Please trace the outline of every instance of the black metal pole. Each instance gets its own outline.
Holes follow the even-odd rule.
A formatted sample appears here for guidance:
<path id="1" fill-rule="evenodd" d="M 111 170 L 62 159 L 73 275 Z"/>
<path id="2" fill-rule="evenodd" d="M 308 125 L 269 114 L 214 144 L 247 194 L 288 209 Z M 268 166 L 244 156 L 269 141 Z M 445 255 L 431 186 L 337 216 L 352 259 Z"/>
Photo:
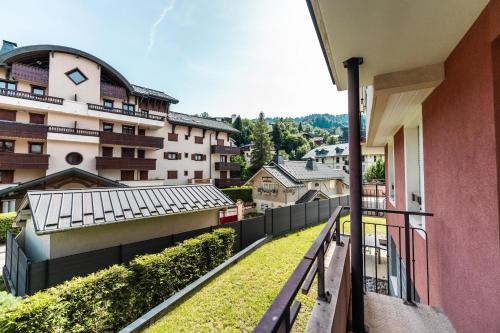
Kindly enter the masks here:
<path id="1" fill-rule="evenodd" d="M 364 326 L 363 274 L 362 237 L 361 206 L 362 177 L 360 135 L 360 111 L 359 107 L 360 103 L 359 92 L 359 65 L 363 63 L 363 58 L 353 57 L 344 62 L 344 67 L 347 68 L 348 82 L 348 90 L 349 146 L 350 211 L 351 225 L 351 238 L 352 242 L 351 253 L 352 293 L 352 331 L 357 333 L 365 331 Z"/>
<path id="2" fill-rule="evenodd" d="M 410 264 L 411 266 L 410 249 L 410 235 L 409 214 L 407 213 L 404 214 L 405 224 L 404 236 L 405 242 L 405 260 L 406 282 L 406 297 L 405 304 L 410 305 L 415 305 L 412 300 L 412 294 L 411 290 L 412 288 L 411 273 L 411 269 Z"/>

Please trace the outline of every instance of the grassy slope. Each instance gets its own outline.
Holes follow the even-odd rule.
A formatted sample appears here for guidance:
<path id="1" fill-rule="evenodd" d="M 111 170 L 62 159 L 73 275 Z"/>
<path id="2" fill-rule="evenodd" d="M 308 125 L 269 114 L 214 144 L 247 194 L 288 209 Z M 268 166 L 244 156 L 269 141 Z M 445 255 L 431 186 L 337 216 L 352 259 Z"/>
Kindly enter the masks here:
<path id="1" fill-rule="evenodd" d="M 161 320 L 147 330 L 150 332 L 250 332 L 258 322 L 263 314 L 276 296 L 322 228 L 324 224 L 310 228 L 276 239 L 264 245 L 210 282 L 171 311 Z M 300 290 L 298 296 L 302 303 L 301 311 L 294 326 L 295 333 L 304 331 L 309 316 L 304 313 L 310 313 L 315 302 L 316 290 L 314 285 L 308 295 L 302 295 Z M 385 219 L 364 217 L 363 220 L 369 222 L 385 223 Z M 346 232 L 349 233 L 349 224 L 345 223 Z M 374 228 L 366 229 L 367 235 Z M 342 221 L 349 220 L 345 216 Z M 376 232 L 380 235 L 378 227 Z"/>

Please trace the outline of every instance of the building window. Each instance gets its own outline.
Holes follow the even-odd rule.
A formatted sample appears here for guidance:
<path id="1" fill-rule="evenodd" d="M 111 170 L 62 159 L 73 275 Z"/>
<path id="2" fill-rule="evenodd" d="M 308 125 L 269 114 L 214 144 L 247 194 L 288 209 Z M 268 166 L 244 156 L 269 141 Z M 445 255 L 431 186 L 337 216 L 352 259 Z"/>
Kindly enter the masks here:
<path id="1" fill-rule="evenodd" d="M 29 116 L 29 122 L 35 124 L 44 124 L 45 116 L 42 114 L 30 113 Z"/>
<path id="2" fill-rule="evenodd" d="M 203 137 L 199 136 L 195 136 L 195 144 L 203 144 Z"/>
<path id="3" fill-rule="evenodd" d="M 137 152 L 137 157 L 140 158 L 144 159 L 145 157 L 145 150 L 142 149 L 138 149 Z"/>
<path id="4" fill-rule="evenodd" d="M 405 180 L 406 202 L 406 209 L 412 211 L 423 211 L 425 202 L 424 198 L 425 194 L 424 191 L 423 164 L 422 131 L 421 122 L 416 121 L 415 123 L 404 127 L 404 133 Z M 410 222 L 414 227 L 424 228 L 424 223 L 425 219 L 421 216 L 410 216 Z"/>
<path id="5" fill-rule="evenodd" d="M 0 140 L 0 152 L 9 152 L 13 153 L 14 151 L 15 142 L 14 141 L 6 140 Z"/>
<path id="6" fill-rule="evenodd" d="M 43 87 L 36 86 L 32 86 L 31 89 L 31 93 L 35 95 L 44 96 L 45 94 L 45 90 L 47 90 Z"/>
<path id="7" fill-rule="evenodd" d="M 178 134 L 174 133 L 168 133 L 168 141 L 178 141 Z"/>
<path id="8" fill-rule="evenodd" d="M 135 111 L 135 106 L 134 104 L 124 103 L 122 105 L 122 110 L 126 111 L 127 112 L 134 113 Z"/>
<path id="9" fill-rule="evenodd" d="M 142 180 L 148 180 L 148 171 L 146 170 L 140 170 L 139 175 L 139 179 Z"/>
<path id="10" fill-rule="evenodd" d="M 167 179 L 177 179 L 177 171 L 167 171 Z"/>
<path id="11" fill-rule="evenodd" d="M 43 144 L 41 143 L 29 143 L 29 153 L 34 154 L 42 154 L 43 152 Z"/>
<path id="12" fill-rule="evenodd" d="M 16 121 L 16 111 L 6 110 L 4 110 L 0 109 L 0 120 L 15 121 Z"/>
<path id="13" fill-rule="evenodd" d="M 172 152 L 168 152 L 163 155 L 165 155 L 164 157 L 169 160 L 179 160 L 181 155 L 180 153 Z"/>
<path id="14" fill-rule="evenodd" d="M 65 73 L 72 82 L 76 85 L 78 85 L 89 79 L 77 68 Z"/>
<path id="15" fill-rule="evenodd" d="M 135 127 L 133 126 L 122 125 L 122 133 L 125 134 L 131 135 L 135 135 Z"/>
<path id="16" fill-rule="evenodd" d="M 223 163 L 227 162 L 227 155 L 220 155 L 220 162 L 225 162 Z"/>
<path id="17" fill-rule="evenodd" d="M 14 177 L 14 171 L 12 170 L 0 170 L 0 183 L 3 184 L 9 184 L 13 183 Z"/>
<path id="18" fill-rule="evenodd" d="M 142 128 L 138 128 L 138 135 L 145 136 L 146 132 L 146 130 Z"/>
<path id="19" fill-rule="evenodd" d="M 77 165 L 81 164 L 83 160 L 83 156 L 80 153 L 76 152 L 72 152 L 66 155 L 66 162 L 71 165 Z"/>
<path id="20" fill-rule="evenodd" d="M 0 89 L 17 90 L 17 84 L 16 82 L 12 82 L 3 80 L 0 80 Z"/>
<path id="21" fill-rule="evenodd" d="M 184 153 L 184 157 L 187 158 L 189 157 L 189 153 Z"/>
<path id="22" fill-rule="evenodd" d="M 106 132 L 113 132 L 113 124 L 111 123 L 103 123 L 103 131 Z"/>
<path id="23" fill-rule="evenodd" d="M 277 193 L 278 191 L 278 187 L 276 183 L 270 183 L 264 182 L 259 186 L 259 190 L 260 192 L 269 193 Z"/>
<path id="24" fill-rule="evenodd" d="M 217 145 L 223 146 L 224 144 L 224 139 L 217 139 Z"/>
<path id="25" fill-rule="evenodd" d="M 113 147 L 102 147 L 102 156 L 105 157 L 113 157 Z"/>
<path id="26" fill-rule="evenodd" d="M 336 163 L 340 163 L 340 158 L 338 157 L 336 157 Z"/>
<path id="27" fill-rule="evenodd" d="M 3 213 L 15 212 L 15 200 L 4 200 L 3 202 L 2 200 L 1 213 Z"/>
<path id="28" fill-rule="evenodd" d="M 105 99 L 104 98 L 103 103 L 104 108 L 111 109 L 115 108 L 114 107 L 114 101 L 112 100 Z"/>
<path id="29" fill-rule="evenodd" d="M 133 181 L 134 179 L 134 171 L 132 170 L 121 170 L 120 175 L 120 180 L 123 181 Z"/>
<path id="30" fill-rule="evenodd" d="M 134 158 L 135 153 L 134 148 L 122 148 L 121 150 L 121 154 L 122 158 Z"/>
<path id="31" fill-rule="evenodd" d="M 184 176 L 188 176 L 188 172 L 186 169 L 184 172 Z"/>
<path id="32" fill-rule="evenodd" d="M 203 179 L 203 171 L 194 171 L 194 178 L 197 179 Z"/>
<path id="33" fill-rule="evenodd" d="M 192 160 L 197 161 L 202 161 L 206 160 L 206 155 L 202 154 L 192 154 Z"/>

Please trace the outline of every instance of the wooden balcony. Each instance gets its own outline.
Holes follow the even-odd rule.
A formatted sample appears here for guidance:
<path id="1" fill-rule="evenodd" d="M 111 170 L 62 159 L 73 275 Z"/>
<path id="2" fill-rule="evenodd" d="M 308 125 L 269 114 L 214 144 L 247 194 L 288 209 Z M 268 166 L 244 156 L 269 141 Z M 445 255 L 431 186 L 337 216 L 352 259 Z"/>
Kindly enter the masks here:
<path id="1" fill-rule="evenodd" d="M 56 97 L 44 95 L 39 95 L 28 92 L 13 90 L 8 89 L 0 88 L 0 95 L 3 96 L 12 97 L 16 98 L 36 101 L 54 104 L 63 105 L 63 100 L 65 99 Z"/>
<path id="2" fill-rule="evenodd" d="M 102 105 L 100 105 L 88 103 L 88 109 L 90 110 L 104 112 L 117 114 L 136 117 L 148 119 L 152 120 L 163 121 L 164 121 L 166 117 L 153 114 L 148 113 L 150 112 L 144 111 L 130 111 L 117 108 L 107 108 Z"/>
<path id="3" fill-rule="evenodd" d="M 0 137 L 28 138 L 33 139 L 40 139 L 44 140 L 47 139 L 47 126 L 43 125 L 26 123 L 7 121 L 0 120 Z"/>
<path id="4" fill-rule="evenodd" d="M 99 134 L 101 144 L 107 144 L 128 146 L 141 147 L 146 147 L 160 149 L 164 148 L 164 140 L 162 137 L 158 137 L 139 135 L 134 135 L 126 134 L 111 132 L 104 132 L 104 131 Z"/>
<path id="5" fill-rule="evenodd" d="M 244 181 L 240 180 L 242 179 L 234 178 L 224 178 L 226 179 L 219 178 L 215 178 L 214 181 L 215 186 L 219 188 L 223 188 L 235 186 L 240 186 L 244 184 Z"/>
<path id="6" fill-rule="evenodd" d="M 226 146 L 220 145 L 212 145 L 211 148 L 211 152 L 214 154 L 236 155 L 240 154 L 241 150 L 239 147 Z"/>
<path id="7" fill-rule="evenodd" d="M 49 155 L 43 154 L 28 154 L 16 153 L 0 152 L 0 170 L 5 170 L 28 169 L 48 169 L 48 165 Z"/>
<path id="8" fill-rule="evenodd" d="M 96 169 L 101 170 L 106 169 L 129 170 L 156 170 L 156 159 L 138 158 L 114 157 L 105 157 L 97 156 L 96 159 Z"/>
<path id="9" fill-rule="evenodd" d="M 241 167 L 242 166 L 238 163 L 228 162 L 216 162 L 215 165 L 215 170 L 222 171 L 240 171 Z"/>
<path id="10" fill-rule="evenodd" d="M 79 135 L 88 136 L 92 136 L 96 137 L 99 136 L 99 131 L 86 129 L 55 126 L 49 126 L 48 128 L 48 132 L 62 134 Z"/>

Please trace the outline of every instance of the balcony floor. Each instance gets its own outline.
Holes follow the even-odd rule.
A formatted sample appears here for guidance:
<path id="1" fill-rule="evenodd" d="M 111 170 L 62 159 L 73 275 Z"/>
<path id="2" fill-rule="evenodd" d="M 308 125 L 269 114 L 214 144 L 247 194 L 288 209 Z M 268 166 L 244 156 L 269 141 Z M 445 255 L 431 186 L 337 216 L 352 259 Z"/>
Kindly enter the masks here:
<path id="1" fill-rule="evenodd" d="M 380 294 L 369 292 L 365 296 L 364 300 L 365 304 L 365 325 L 370 333 L 418 333 L 437 332 L 441 333 L 456 332 L 446 315 L 438 309 L 427 305 L 421 304 L 414 306 L 404 305 L 401 299 Z"/>

